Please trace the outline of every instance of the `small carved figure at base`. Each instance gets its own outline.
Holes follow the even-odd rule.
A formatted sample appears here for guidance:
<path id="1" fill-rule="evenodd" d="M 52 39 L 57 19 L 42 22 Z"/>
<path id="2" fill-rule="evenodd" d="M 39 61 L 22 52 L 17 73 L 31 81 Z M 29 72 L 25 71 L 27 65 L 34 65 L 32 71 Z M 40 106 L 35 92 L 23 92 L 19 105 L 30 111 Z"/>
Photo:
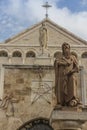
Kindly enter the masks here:
<path id="1" fill-rule="evenodd" d="M 75 107 L 81 104 L 78 98 L 76 99 L 74 98 L 68 102 L 67 105 L 73 107 Z"/>

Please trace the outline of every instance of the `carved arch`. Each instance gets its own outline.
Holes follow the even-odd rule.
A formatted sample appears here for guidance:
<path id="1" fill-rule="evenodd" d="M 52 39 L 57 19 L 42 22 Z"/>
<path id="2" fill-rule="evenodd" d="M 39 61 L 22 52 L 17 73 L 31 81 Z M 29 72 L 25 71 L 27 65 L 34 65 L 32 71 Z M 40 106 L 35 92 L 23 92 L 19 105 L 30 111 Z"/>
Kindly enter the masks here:
<path id="1" fill-rule="evenodd" d="M 80 56 L 83 58 L 87 58 L 87 52 L 85 52 Z"/>
<path id="2" fill-rule="evenodd" d="M 0 50 L 0 57 L 8 57 L 8 53 L 4 50 Z"/>
<path id="3" fill-rule="evenodd" d="M 78 54 L 77 56 L 76 52 L 72 51 L 71 54 L 75 56 L 77 58 L 78 58 Z"/>
<path id="4" fill-rule="evenodd" d="M 34 119 L 25 123 L 19 128 L 16 130 L 53 130 L 53 129 L 50 124 L 48 119 L 41 118 L 38 118 Z"/>
<path id="5" fill-rule="evenodd" d="M 36 55 L 34 51 L 28 51 L 26 54 L 27 59 L 29 57 L 36 57 Z"/>
<path id="6" fill-rule="evenodd" d="M 62 52 L 58 51 L 54 53 L 54 58 L 60 58 L 62 56 Z"/>
<path id="7" fill-rule="evenodd" d="M 21 52 L 17 50 L 18 51 L 14 51 L 12 55 L 12 57 L 22 57 L 22 53 Z"/>

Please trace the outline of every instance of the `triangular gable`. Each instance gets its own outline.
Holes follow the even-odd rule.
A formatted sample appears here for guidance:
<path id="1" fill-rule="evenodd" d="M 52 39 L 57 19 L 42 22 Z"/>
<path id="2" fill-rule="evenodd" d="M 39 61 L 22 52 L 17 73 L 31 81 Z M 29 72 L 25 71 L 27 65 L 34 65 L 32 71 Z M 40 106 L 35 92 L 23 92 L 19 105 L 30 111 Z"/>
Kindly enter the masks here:
<path id="1" fill-rule="evenodd" d="M 40 42 L 39 44 L 39 30 L 42 25 L 43 22 L 46 23 L 46 26 L 48 30 L 48 46 L 58 46 L 58 45 L 60 46 L 63 42 L 67 42 L 71 45 L 73 46 L 76 45 L 76 46 L 81 45 L 87 45 L 87 42 L 84 40 L 78 37 L 64 28 L 62 27 L 61 27 L 50 20 L 49 19 L 45 19 L 39 23 L 35 25 L 30 28 L 27 29 L 23 32 L 22 32 L 19 34 L 11 38 L 6 40 L 4 43 L 9 44 L 24 45 L 35 46 L 39 46 Z"/>

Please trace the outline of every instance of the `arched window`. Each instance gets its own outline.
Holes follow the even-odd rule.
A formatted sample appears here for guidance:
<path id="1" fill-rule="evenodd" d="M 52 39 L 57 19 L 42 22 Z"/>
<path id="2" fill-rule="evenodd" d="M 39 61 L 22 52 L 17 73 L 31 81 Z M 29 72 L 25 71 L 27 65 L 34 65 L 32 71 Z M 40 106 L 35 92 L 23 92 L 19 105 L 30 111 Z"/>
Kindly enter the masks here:
<path id="1" fill-rule="evenodd" d="M 53 130 L 53 129 L 50 124 L 49 121 L 49 120 L 41 118 L 37 119 L 35 119 L 25 123 L 26 124 L 24 124 L 19 128 L 17 129 L 20 130 Z"/>
<path id="2" fill-rule="evenodd" d="M 30 51 L 26 53 L 26 57 L 28 58 L 29 57 L 35 57 L 35 53 L 32 51 Z"/>
<path id="3" fill-rule="evenodd" d="M 60 52 L 55 52 L 54 54 L 54 58 L 60 58 L 62 55 L 62 53 Z"/>
<path id="4" fill-rule="evenodd" d="M 77 58 L 78 58 L 77 54 L 75 52 L 71 52 L 71 54 L 75 56 Z"/>
<path id="5" fill-rule="evenodd" d="M 21 52 L 17 51 L 13 52 L 13 55 L 11 56 L 16 57 L 21 57 L 22 56 Z"/>
<path id="6" fill-rule="evenodd" d="M 87 52 L 85 52 L 82 54 L 82 58 L 87 58 Z"/>
<path id="7" fill-rule="evenodd" d="M 0 57 L 8 57 L 8 53 L 5 51 L 0 51 Z"/>

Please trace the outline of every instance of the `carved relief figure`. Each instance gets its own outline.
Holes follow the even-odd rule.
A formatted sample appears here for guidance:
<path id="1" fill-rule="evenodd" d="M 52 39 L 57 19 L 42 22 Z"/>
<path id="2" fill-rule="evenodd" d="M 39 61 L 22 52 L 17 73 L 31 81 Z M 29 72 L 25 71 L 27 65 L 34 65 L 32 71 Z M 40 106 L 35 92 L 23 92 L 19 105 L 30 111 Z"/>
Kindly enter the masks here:
<path id="1" fill-rule="evenodd" d="M 79 99 L 77 97 L 77 91 L 76 93 L 77 85 L 77 77 L 76 73 L 78 72 L 78 64 L 77 60 L 75 56 L 70 54 L 70 45 L 68 43 L 64 43 L 62 46 L 62 57 L 60 58 L 56 58 L 55 61 L 54 65 L 55 69 L 55 92 L 57 99 L 57 104 L 61 105 L 62 106 L 77 106 L 79 103 Z"/>
<path id="2" fill-rule="evenodd" d="M 42 23 L 42 27 L 41 25 L 39 32 L 40 36 L 39 35 L 40 46 L 45 49 L 47 48 L 48 35 L 47 30 L 45 23 Z"/>
<path id="3" fill-rule="evenodd" d="M 9 116 L 14 116 L 14 107 L 13 103 L 16 103 L 20 100 L 16 98 L 14 98 L 14 93 L 12 92 L 8 92 L 10 93 L 7 93 L 5 97 L 3 99 L 0 105 L 0 109 L 6 110 L 6 115 Z"/>

